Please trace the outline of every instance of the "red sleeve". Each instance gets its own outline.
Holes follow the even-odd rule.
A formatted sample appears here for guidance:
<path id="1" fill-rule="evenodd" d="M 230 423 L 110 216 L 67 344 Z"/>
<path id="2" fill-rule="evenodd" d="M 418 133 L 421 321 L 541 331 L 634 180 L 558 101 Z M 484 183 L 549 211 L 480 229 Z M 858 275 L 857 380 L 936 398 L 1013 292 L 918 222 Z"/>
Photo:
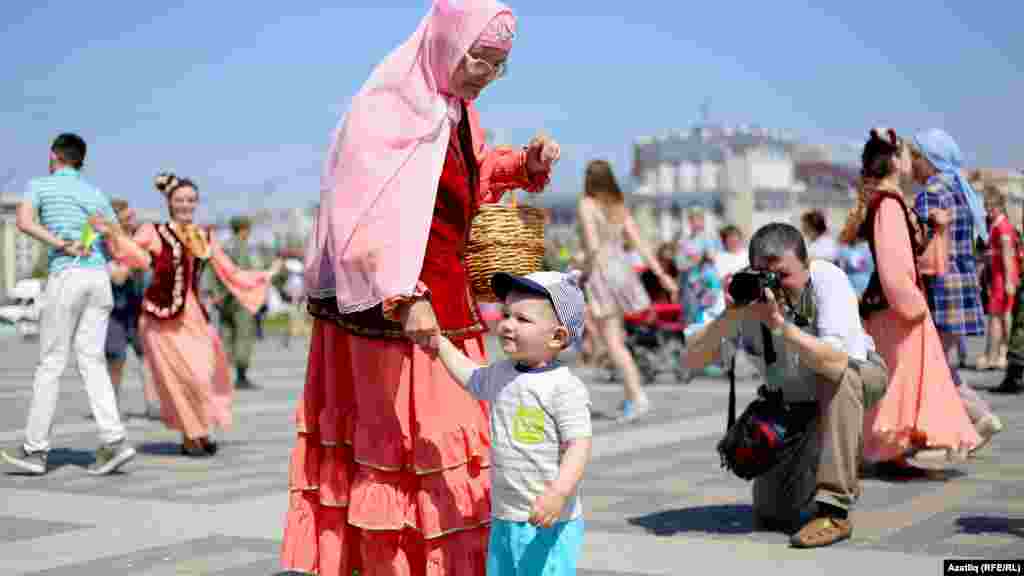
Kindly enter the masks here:
<path id="1" fill-rule="evenodd" d="M 480 125 L 478 112 L 470 102 L 466 107 L 472 135 L 477 148 L 476 152 L 477 160 L 480 170 L 480 195 L 481 203 L 497 203 L 508 190 L 523 189 L 531 193 L 538 193 L 546 187 L 550 178 L 550 171 L 535 174 L 531 177 L 527 169 L 526 148 L 517 149 L 510 146 L 498 146 L 494 148 L 485 148 L 486 135 Z"/>
<path id="2" fill-rule="evenodd" d="M 1015 281 L 1019 276 L 1016 254 L 1019 249 L 1018 244 L 1019 240 L 1014 229 L 1007 217 L 1002 220 L 999 225 L 994 228 L 990 243 L 992 250 L 992 256 L 993 260 L 998 259 L 1002 260 L 1004 251 L 1003 242 L 1005 237 L 1010 240 L 1012 246 L 1011 259 L 1011 269 L 1006 271 L 1007 277 Z"/>

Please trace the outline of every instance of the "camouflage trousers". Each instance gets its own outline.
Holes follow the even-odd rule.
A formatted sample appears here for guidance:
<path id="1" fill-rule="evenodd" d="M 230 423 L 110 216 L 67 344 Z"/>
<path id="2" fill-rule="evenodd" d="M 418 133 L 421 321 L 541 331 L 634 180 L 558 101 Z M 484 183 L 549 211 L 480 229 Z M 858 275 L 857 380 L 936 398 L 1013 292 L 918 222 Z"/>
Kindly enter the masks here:
<path id="1" fill-rule="evenodd" d="M 1024 366 L 1024 297 L 1019 294 L 1014 305 L 1012 313 L 1012 323 L 1008 340 L 1008 348 L 1007 359 L 1009 364 L 1020 366 Z"/>

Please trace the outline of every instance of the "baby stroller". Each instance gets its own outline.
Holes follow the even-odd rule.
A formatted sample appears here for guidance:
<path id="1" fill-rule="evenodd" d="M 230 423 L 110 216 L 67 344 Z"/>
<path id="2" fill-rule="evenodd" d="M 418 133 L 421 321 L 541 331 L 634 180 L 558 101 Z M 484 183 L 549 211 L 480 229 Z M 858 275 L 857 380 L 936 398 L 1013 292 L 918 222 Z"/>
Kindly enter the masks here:
<path id="1" fill-rule="evenodd" d="M 680 304 L 669 302 L 653 273 L 648 270 L 639 270 L 642 281 L 650 296 L 653 303 L 651 307 L 640 312 L 624 315 L 625 344 L 632 353 L 642 378 L 648 382 L 654 382 L 660 373 L 667 372 L 672 373 L 678 381 L 686 381 L 688 372 L 683 365 L 684 340 L 682 308 Z M 614 366 L 607 366 L 609 380 L 616 380 L 620 377 Z"/>
<path id="2" fill-rule="evenodd" d="M 683 325 L 681 321 L 681 305 L 672 303 L 654 304 L 648 309 L 639 313 L 625 315 L 624 319 L 625 341 L 632 354 L 643 379 L 648 382 L 653 382 L 662 372 L 669 372 L 680 382 L 688 380 L 687 373 L 683 365 L 684 344 Z M 611 369 L 612 379 L 617 378 L 617 371 Z"/>

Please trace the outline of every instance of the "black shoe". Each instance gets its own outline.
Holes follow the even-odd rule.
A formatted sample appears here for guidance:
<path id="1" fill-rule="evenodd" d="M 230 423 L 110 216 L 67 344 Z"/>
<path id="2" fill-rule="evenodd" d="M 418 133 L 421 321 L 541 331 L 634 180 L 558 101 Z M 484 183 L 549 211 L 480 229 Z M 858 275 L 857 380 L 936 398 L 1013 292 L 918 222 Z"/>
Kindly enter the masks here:
<path id="1" fill-rule="evenodd" d="M 200 443 L 203 449 L 207 455 L 212 456 L 216 454 L 218 450 L 218 444 L 214 441 L 208 438 L 209 437 L 205 437 L 200 439 Z"/>
<path id="2" fill-rule="evenodd" d="M 197 442 L 190 446 L 182 444 L 181 449 L 182 456 L 183 455 L 195 458 L 203 458 L 211 456 L 211 455 L 204 447 L 201 443 Z"/>
<path id="3" fill-rule="evenodd" d="M 1024 366 L 1010 363 L 1007 367 L 1006 373 L 1004 378 L 998 387 L 990 390 L 991 392 L 1003 394 L 1016 394 L 1024 391 Z"/>
<path id="4" fill-rule="evenodd" d="M 241 390 L 257 390 L 261 388 L 247 379 L 237 380 L 236 383 L 235 388 Z"/>
<path id="5" fill-rule="evenodd" d="M 998 394 L 1019 394 L 1024 392 L 1024 386 L 1022 386 L 1020 381 L 1016 380 L 1007 379 L 1003 380 L 998 387 L 990 389 L 990 392 Z"/>
<path id="6" fill-rule="evenodd" d="M 753 530 L 759 532 L 779 532 L 789 534 L 794 533 L 796 526 L 796 522 L 792 520 L 788 520 L 762 516 L 755 513 L 753 519 Z"/>
<path id="7" fill-rule="evenodd" d="M 879 462 L 874 465 L 874 475 L 882 479 L 897 480 L 906 480 L 922 478 L 927 475 L 926 470 L 915 467 L 905 461 L 900 460 L 896 461 L 887 461 Z"/>

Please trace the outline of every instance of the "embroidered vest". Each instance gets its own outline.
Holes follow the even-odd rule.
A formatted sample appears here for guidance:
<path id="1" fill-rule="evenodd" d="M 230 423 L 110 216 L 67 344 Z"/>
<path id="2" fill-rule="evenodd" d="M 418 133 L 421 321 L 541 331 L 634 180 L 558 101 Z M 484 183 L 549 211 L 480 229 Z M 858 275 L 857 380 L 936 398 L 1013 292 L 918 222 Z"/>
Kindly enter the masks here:
<path id="1" fill-rule="evenodd" d="M 161 241 L 162 248 L 159 254 L 153 260 L 151 285 L 146 289 L 142 305 L 143 312 L 152 317 L 163 320 L 178 318 L 184 309 L 188 290 L 192 291 L 198 301 L 198 285 L 204 262 L 190 253 L 169 225 L 165 223 L 156 226 L 157 234 Z M 205 318 L 207 312 L 200 307 Z"/>
<path id="2" fill-rule="evenodd" d="M 917 257 L 923 253 L 926 247 L 926 239 L 922 237 L 923 231 L 911 214 L 902 197 L 893 192 L 885 191 L 877 191 L 869 205 L 866 217 L 861 226 L 860 236 L 867 239 L 875 265 L 875 269 L 861 298 L 859 305 L 859 311 L 862 318 L 867 319 L 871 314 L 888 309 L 889 304 L 882 288 L 880 281 L 877 253 L 875 242 L 874 225 L 876 215 L 883 199 L 893 199 L 898 203 L 903 211 L 911 243 L 912 255 L 914 256 L 915 282 L 920 286 L 920 274 L 918 268 Z"/>

